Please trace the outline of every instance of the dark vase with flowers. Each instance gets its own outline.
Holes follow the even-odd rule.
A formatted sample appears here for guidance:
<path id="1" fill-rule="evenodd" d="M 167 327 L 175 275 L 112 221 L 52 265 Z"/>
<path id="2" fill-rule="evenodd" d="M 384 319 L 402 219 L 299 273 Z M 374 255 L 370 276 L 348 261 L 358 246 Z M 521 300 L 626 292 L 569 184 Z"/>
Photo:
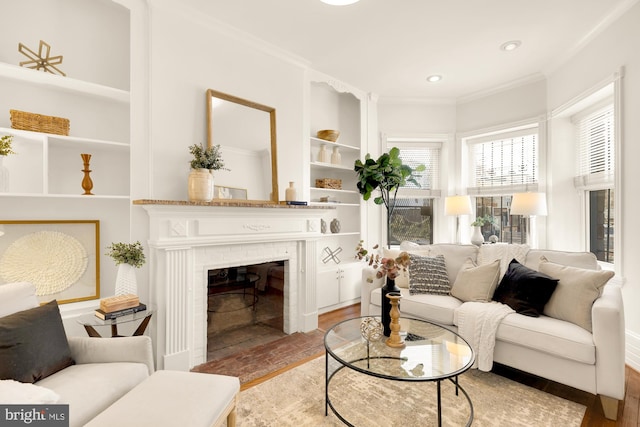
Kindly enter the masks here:
<path id="1" fill-rule="evenodd" d="M 394 279 L 390 278 L 387 274 L 385 283 L 381 289 L 381 303 L 382 311 L 381 316 L 383 327 L 383 334 L 389 338 L 391 331 L 390 327 L 391 319 L 390 314 L 391 308 L 391 304 L 390 299 L 385 296 L 391 292 L 400 294 L 400 288 L 396 284 Z"/>

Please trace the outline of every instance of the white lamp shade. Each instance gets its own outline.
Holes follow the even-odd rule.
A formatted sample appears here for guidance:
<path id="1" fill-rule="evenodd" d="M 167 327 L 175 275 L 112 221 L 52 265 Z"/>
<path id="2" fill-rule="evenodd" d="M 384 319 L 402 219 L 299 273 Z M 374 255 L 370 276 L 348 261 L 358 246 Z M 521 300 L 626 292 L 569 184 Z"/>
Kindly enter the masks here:
<path id="1" fill-rule="evenodd" d="M 538 193 L 528 192 L 526 193 L 518 193 L 514 194 L 512 199 L 510 213 L 512 215 L 535 216 L 541 215 L 542 216 L 547 215 L 547 206 L 545 193 Z"/>
<path id="2" fill-rule="evenodd" d="M 468 196 L 450 196 L 445 198 L 445 215 L 468 215 L 472 214 L 472 209 L 470 197 Z"/>

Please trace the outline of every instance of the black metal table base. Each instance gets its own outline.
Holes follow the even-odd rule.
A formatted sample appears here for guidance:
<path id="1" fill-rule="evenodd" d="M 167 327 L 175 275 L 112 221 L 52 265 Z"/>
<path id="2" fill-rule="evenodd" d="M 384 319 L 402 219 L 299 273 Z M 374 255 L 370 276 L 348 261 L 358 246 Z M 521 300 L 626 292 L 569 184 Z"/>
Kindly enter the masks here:
<path id="1" fill-rule="evenodd" d="M 325 351 L 325 416 L 328 416 L 328 412 L 329 408 L 339 420 L 348 426 L 356 427 L 344 418 L 333 405 L 329 397 L 329 386 L 332 378 L 340 371 L 348 366 L 342 364 L 333 372 L 329 375 L 329 353 Z M 455 385 L 455 393 L 457 397 L 459 395 L 458 391 L 461 391 L 466 398 L 469 404 L 470 410 L 469 418 L 466 424 L 467 427 L 471 426 L 474 416 L 474 411 L 472 402 L 470 397 L 463 387 L 459 385 L 458 376 L 451 378 L 444 378 L 450 381 Z M 438 427 L 442 427 L 442 413 L 441 390 L 441 383 L 443 379 L 433 379 L 437 384 L 437 415 Z M 350 362 L 351 363 L 357 362 L 362 360 L 379 359 L 395 359 L 402 360 L 401 358 L 391 357 L 364 357 L 366 358 L 357 359 Z"/>

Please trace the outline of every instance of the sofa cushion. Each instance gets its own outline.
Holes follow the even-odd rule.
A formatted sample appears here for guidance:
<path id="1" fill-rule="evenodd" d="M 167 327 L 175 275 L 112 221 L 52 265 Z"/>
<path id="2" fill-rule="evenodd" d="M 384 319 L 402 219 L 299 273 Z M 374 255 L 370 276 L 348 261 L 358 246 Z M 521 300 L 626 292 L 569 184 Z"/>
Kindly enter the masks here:
<path id="1" fill-rule="evenodd" d="M 444 256 L 440 255 L 432 257 L 409 254 L 410 259 L 409 272 L 409 287 L 411 295 L 422 294 L 427 294 L 448 295 L 450 291 L 450 282 L 447 273 Z"/>
<path id="2" fill-rule="evenodd" d="M 471 259 L 467 259 L 460 270 L 451 289 L 451 295 L 459 299 L 464 302 L 471 301 L 479 301 L 484 302 L 491 301 L 498 282 L 500 271 L 500 260 L 496 259 L 493 263 L 477 266 Z"/>
<path id="3" fill-rule="evenodd" d="M 592 328 L 592 317 L 591 312 L 593 303 L 600 295 L 603 287 L 614 275 L 614 271 L 600 270 L 590 270 L 562 265 L 550 262 L 543 258 L 539 265 L 540 271 L 559 280 L 558 284 L 548 303 L 544 306 L 544 315 L 571 322 L 591 332 Z"/>
<path id="4" fill-rule="evenodd" d="M 473 245 L 447 244 L 434 244 L 429 246 L 430 250 L 429 255 L 431 256 L 444 255 L 446 267 L 450 283 L 454 283 L 460 269 L 465 261 L 470 258 L 473 262 L 477 262 L 478 252 L 479 250 L 477 246 Z"/>
<path id="5" fill-rule="evenodd" d="M 477 264 L 482 265 L 491 263 L 497 259 L 500 261 L 500 279 L 504 276 L 512 259 L 516 259 L 520 264 L 525 264 L 526 258 L 529 251 L 529 246 L 525 244 L 517 244 L 495 243 L 480 246 L 478 254 Z"/>
<path id="6" fill-rule="evenodd" d="M 437 323 L 443 325 L 453 325 L 454 314 L 456 309 L 463 303 L 456 298 L 449 295 L 438 295 L 428 294 L 410 295 L 408 289 L 401 289 L 402 298 L 400 301 L 400 307 L 401 317 L 415 317 Z M 381 289 L 377 288 L 372 291 L 371 296 L 371 304 L 380 307 L 381 305 Z"/>
<path id="7" fill-rule="evenodd" d="M 60 404 L 69 404 L 70 427 L 82 426 L 148 377 L 148 367 L 142 363 L 120 362 L 112 362 L 110 363 L 101 363 L 79 364 L 71 366 L 48 377 L 38 382 L 37 385 L 50 389 L 60 395 Z"/>
<path id="8" fill-rule="evenodd" d="M 543 255 L 548 261 L 563 265 L 586 269 L 593 270 L 600 270 L 596 256 L 590 252 L 575 252 L 550 250 L 532 249 L 527 253 L 526 260 L 524 264 L 528 267 L 537 271 L 539 270 L 539 264 Z"/>
<path id="9" fill-rule="evenodd" d="M 54 299 L 45 305 L 25 310 L 0 318 L 0 379 L 12 379 L 22 382 L 33 383 L 75 363 L 72 358 L 57 303 Z"/>
<path id="10" fill-rule="evenodd" d="M 503 319 L 496 332 L 496 340 L 511 343 L 560 357 L 591 365 L 595 364 L 596 358 L 596 352 L 592 334 L 572 323 L 542 315 L 536 318 L 513 313 Z"/>
<path id="11" fill-rule="evenodd" d="M 543 312 L 545 304 L 547 303 L 556 287 L 558 280 L 524 266 L 514 259 L 511 262 L 506 272 L 495 291 L 493 299 L 508 305 L 517 312 L 529 316 L 537 317 Z"/>

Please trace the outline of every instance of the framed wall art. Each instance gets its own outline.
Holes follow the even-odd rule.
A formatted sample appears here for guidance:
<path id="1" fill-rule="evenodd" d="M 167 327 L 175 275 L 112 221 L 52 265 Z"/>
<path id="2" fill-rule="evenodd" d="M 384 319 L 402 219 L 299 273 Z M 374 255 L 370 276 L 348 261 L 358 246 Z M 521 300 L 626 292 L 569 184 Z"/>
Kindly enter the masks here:
<path id="1" fill-rule="evenodd" d="M 243 200 L 247 200 L 247 189 L 222 186 L 214 186 L 214 198 L 219 199 L 228 199 Z"/>
<path id="2" fill-rule="evenodd" d="M 7 283 L 26 281 L 35 284 L 37 297 L 41 304 L 55 299 L 61 304 L 96 299 L 100 297 L 99 234 L 99 220 L 50 220 L 8 221 L 0 220 L 0 286 Z"/>

